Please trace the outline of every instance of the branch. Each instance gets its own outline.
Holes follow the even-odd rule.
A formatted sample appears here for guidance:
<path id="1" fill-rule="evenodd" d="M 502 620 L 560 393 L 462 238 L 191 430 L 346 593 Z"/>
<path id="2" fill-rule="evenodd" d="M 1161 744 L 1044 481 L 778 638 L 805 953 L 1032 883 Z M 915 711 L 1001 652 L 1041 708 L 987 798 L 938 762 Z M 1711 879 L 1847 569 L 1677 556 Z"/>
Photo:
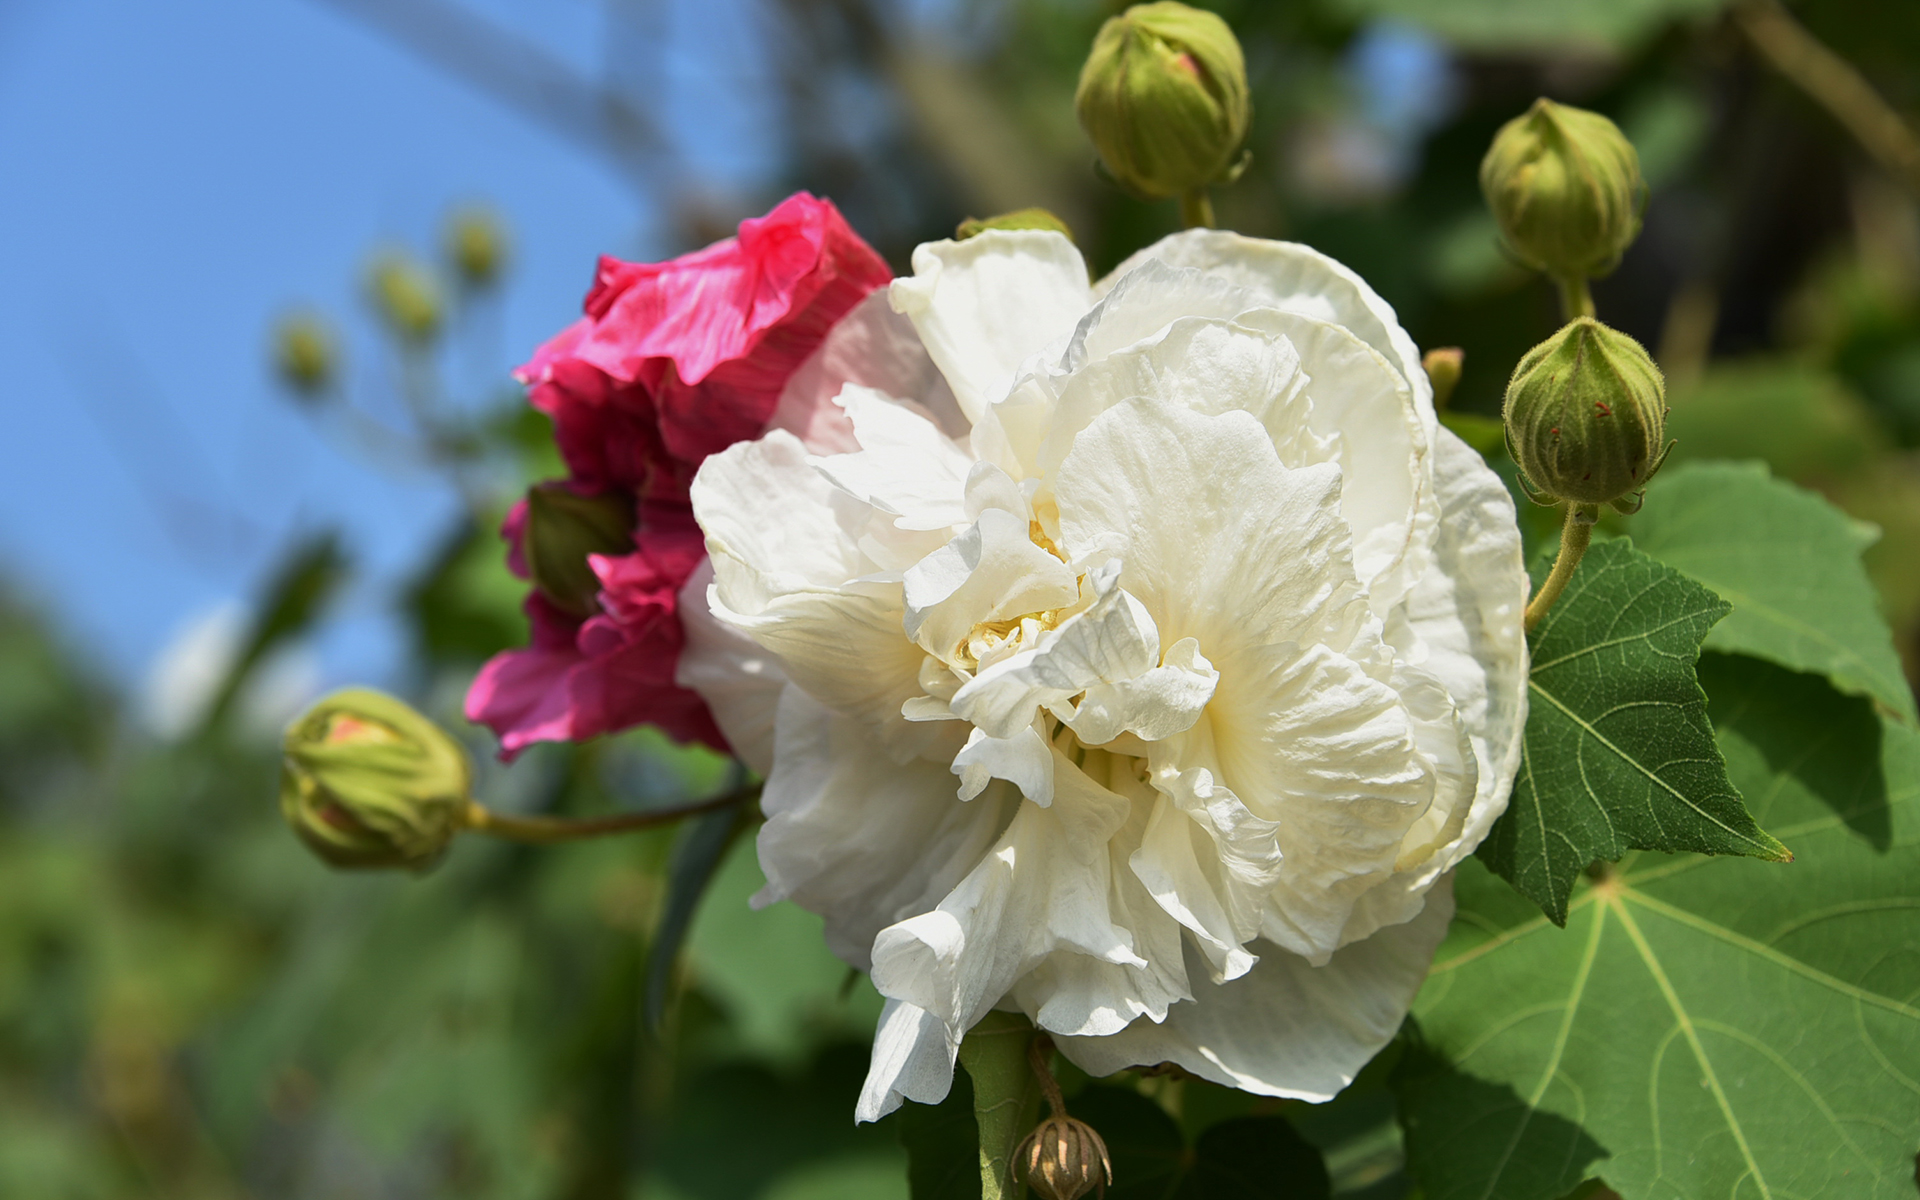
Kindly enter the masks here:
<path id="1" fill-rule="evenodd" d="M 1920 142 L 1899 114 L 1879 95 L 1857 69 L 1818 40 L 1776 0 L 1743 0 L 1732 7 L 1733 20 L 1768 63 L 1837 119 L 1875 160 L 1913 194 L 1920 197 Z"/>
<path id="2" fill-rule="evenodd" d="M 380 30 L 426 60 L 559 135 L 600 156 L 643 193 L 651 193 L 670 153 L 670 145 L 646 114 L 611 89 L 584 78 L 562 60 L 524 38 L 478 16 L 453 0 L 320 0 L 326 4 Z"/>

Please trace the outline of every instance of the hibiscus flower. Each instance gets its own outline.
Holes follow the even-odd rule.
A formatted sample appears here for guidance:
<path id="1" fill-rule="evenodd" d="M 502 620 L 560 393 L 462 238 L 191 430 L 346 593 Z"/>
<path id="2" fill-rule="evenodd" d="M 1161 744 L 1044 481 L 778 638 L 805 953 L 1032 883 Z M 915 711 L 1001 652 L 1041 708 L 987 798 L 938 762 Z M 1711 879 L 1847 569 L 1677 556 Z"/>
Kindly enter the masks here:
<path id="1" fill-rule="evenodd" d="M 480 670 L 467 696 L 467 717 L 495 729 L 508 759 L 536 740 L 580 740 L 643 723 L 655 723 L 676 739 L 728 748 L 703 699 L 674 681 L 684 637 L 677 595 L 705 557 L 687 494 L 688 483 L 704 457 L 739 440 L 760 436 L 776 418 L 785 386 L 840 320 L 891 277 L 884 261 L 854 233 L 831 203 L 802 193 L 740 226 L 738 236 L 666 263 L 640 265 L 603 257 L 582 319 L 546 344 L 518 374 L 536 408 L 550 416 L 569 474 L 565 487 L 580 496 L 612 496 L 632 514 L 631 549 L 588 557 L 600 591 L 575 605 L 532 590 L 525 604 L 532 630 L 531 645 L 499 654 Z M 523 543 L 528 510 L 522 501 L 504 523 L 513 570 L 528 578 Z M 785 425 L 811 437 L 834 435 L 835 420 L 789 405 Z"/>
<path id="2" fill-rule="evenodd" d="M 946 1095 L 960 1039 L 990 1009 L 1020 1010 L 1091 1074 L 1169 1061 L 1207 1079 L 1264 1094 L 1323 1100 L 1338 1092 L 1399 1027 L 1451 915 L 1450 870 L 1477 845 L 1507 803 L 1524 719 L 1526 579 L 1509 495 L 1475 453 L 1438 425 L 1416 350 L 1387 305 L 1350 271 L 1308 248 L 1197 229 L 1162 240 L 1095 285 L 1070 241 L 1048 232 L 1001 232 L 921 246 L 906 277 L 825 340 L 814 386 L 850 420 L 853 441 L 827 454 L 780 429 L 712 455 L 691 488 L 714 579 L 694 628 L 731 627 L 755 645 L 711 637 L 687 654 L 682 676 L 736 681 L 706 693 L 717 717 L 772 730 L 759 855 L 768 883 L 758 903 L 790 898 L 825 917 L 829 945 L 887 997 L 858 1117 Z M 888 345 L 888 361 L 864 361 L 859 347 Z"/>

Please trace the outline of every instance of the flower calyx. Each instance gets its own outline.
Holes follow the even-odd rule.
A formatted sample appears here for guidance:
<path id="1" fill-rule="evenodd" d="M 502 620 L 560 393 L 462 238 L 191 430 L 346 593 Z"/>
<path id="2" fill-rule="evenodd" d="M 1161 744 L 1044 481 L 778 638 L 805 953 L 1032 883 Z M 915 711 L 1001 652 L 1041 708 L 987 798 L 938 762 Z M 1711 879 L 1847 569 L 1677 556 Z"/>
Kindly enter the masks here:
<path id="1" fill-rule="evenodd" d="M 1107 174 L 1123 188 L 1144 199 L 1163 199 L 1233 180 L 1245 166 L 1242 150 L 1250 122 L 1251 108 L 1244 57 L 1236 37 L 1221 17 L 1171 0 L 1135 5 L 1102 25 L 1081 74 L 1075 97 L 1076 112 Z"/>
<path id="2" fill-rule="evenodd" d="M 585 618 L 599 611 L 600 582 L 589 556 L 626 554 L 633 550 L 634 504 L 622 493 L 581 494 L 564 482 L 547 482 L 530 488 L 526 497 L 526 516 L 522 543 L 529 574 L 535 586 L 550 603 L 571 616 Z"/>
<path id="3" fill-rule="evenodd" d="M 1579 317 L 1526 354 L 1518 364 L 1507 389 L 1503 413 L 1506 442 L 1532 498 L 1544 504 L 1611 505 L 1625 513 L 1639 508 L 1638 493 L 1663 463 L 1671 444 L 1665 441 L 1666 398 L 1663 375 L 1639 342 L 1589 317 Z"/>
<path id="4" fill-rule="evenodd" d="M 1034 230 L 1058 232 L 1072 241 L 1074 237 L 1069 226 L 1058 216 L 1045 208 L 1029 207 L 983 219 L 970 217 L 960 222 L 956 230 L 955 239 L 963 241 L 991 230 Z"/>
<path id="5" fill-rule="evenodd" d="M 1560 279 L 1585 279 L 1609 274 L 1638 233 L 1648 192 L 1634 147 L 1614 123 L 1600 114 L 1541 99 L 1522 115 L 1505 124 L 1496 135 L 1480 167 L 1480 187 L 1511 251 L 1529 266 Z"/>
<path id="6" fill-rule="evenodd" d="M 422 871 L 436 862 L 455 835 L 468 825 L 472 809 L 470 764 L 463 748 L 434 722 L 397 698 L 369 689 L 351 688 L 324 697 L 290 725 L 284 734 L 281 804 L 284 817 L 310 849 L 334 867 L 366 869 L 403 868 Z"/>

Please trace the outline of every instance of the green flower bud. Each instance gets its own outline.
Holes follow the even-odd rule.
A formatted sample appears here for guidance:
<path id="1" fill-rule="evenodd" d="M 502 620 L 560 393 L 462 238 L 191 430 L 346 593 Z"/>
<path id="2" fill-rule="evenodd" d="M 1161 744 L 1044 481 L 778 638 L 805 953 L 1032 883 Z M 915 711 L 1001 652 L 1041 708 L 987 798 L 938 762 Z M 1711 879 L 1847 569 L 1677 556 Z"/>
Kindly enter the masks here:
<path id="1" fill-rule="evenodd" d="M 1638 508 L 1638 500 L 1629 500 L 1653 475 L 1665 459 L 1665 386 L 1661 372 L 1638 342 L 1588 317 L 1577 318 L 1522 358 L 1508 386 L 1503 414 L 1508 448 L 1536 499 L 1545 503 L 1612 504 L 1623 512 Z"/>
<path id="2" fill-rule="evenodd" d="M 1220 16 L 1169 0 L 1134 6 L 1103 24 L 1082 71 L 1075 98 L 1076 111 L 1107 172 L 1124 188 L 1146 199 L 1161 199 L 1230 180 L 1245 166 L 1241 148 L 1247 134 L 1251 110 L 1244 58 L 1238 40 Z"/>
<path id="3" fill-rule="evenodd" d="M 444 234 L 447 259 L 461 285 L 474 291 L 485 290 L 498 281 L 506 259 L 506 236 L 498 220 L 487 210 L 475 208 L 455 212 L 448 220 Z"/>
<path id="4" fill-rule="evenodd" d="M 433 279 L 420 265 L 402 253 L 390 252 L 377 258 L 368 274 L 369 295 L 376 313 L 385 325 L 402 340 L 415 345 L 429 344 L 438 334 L 442 317 L 442 306 L 438 288 Z"/>
<path id="5" fill-rule="evenodd" d="M 1647 192 L 1635 149 L 1610 119 L 1595 113 L 1542 100 L 1498 131 L 1480 167 L 1481 188 L 1511 250 L 1528 265 L 1557 276 L 1587 278 L 1609 274 L 1638 233 Z"/>
<path id="6" fill-rule="evenodd" d="M 1088 1124 L 1058 1112 L 1046 1120 L 1016 1148 L 1013 1166 L 1017 1181 L 1026 1183 L 1043 1200 L 1075 1200 L 1097 1190 L 1102 1192 L 1113 1176 L 1107 1148 L 1098 1133 Z"/>
<path id="7" fill-rule="evenodd" d="M 580 496 L 565 483 L 538 484 L 529 490 L 522 542 L 523 553 L 532 582 L 552 604 L 573 616 L 586 617 L 598 611 L 599 580 L 588 559 L 591 554 L 615 555 L 633 552 L 634 503 L 619 492 Z"/>
<path id="8" fill-rule="evenodd" d="M 437 860 L 454 836 L 466 825 L 471 807 L 469 762 L 463 748 L 433 722 L 400 700 L 369 689 L 346 689 L 321 700 L 289 726 L 284 737 L 281 806 L 286 820 L 313 851 L 335 867 L 424 869 Z"/>
<path id="9" fill-rule="evenodd" d="M 274 366 L 282 382 L 298 397 L 304 400 L 316 400 L 330 390 L 335 382 L 337 358 L 336 342 L 331 329 L 321 318 L 309 313 L 298 313 L 284 318 L 276 328 L 273 341 Z"/>
<path id="10" fill-rule="evenodd" d="M 955 240 L 965 240 L 990 230 L 1040 230 L 1058 232 L 1073 241 L 1072 232 L 1063 220 L 1045 208 L 1031 207 L 984 219 L 968 217 L 957 226 Z"/>

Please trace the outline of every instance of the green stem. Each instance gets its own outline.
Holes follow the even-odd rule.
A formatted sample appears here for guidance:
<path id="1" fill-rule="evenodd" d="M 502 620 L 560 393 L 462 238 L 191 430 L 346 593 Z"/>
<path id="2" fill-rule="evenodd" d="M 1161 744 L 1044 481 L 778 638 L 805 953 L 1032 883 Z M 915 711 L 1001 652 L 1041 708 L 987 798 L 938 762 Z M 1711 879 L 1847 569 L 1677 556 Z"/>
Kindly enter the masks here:
<path id="1" fill-rule="evenodd" d="M 958 1056 L 973 1082 L 975 1115 L 978 1132 L 982 1200 L 1012 1200 L 1020 1191 L 1012 1179 L 1012 1159 L 1016 1147 L 1037 1122 L 1041 1094 L 1035 1074 L 1030 1068 L 1029 1047 L 1034 1037 L 1033 1026 L 1018 1013 L 990 1012 L 964 1036 Z"/>
<path id="2" fill-rule="evenodd" d="M 1184 228 L 1215 228 L 1215 217 L 1213 207 L 1208 189 L 1201 187 L 1184 192 L 1180 198 L 1181 217 Z"/>
<path id="3" fill-rule="evenodd" d="M 1584 275 L 1553 275 L 1553 279 L 1559 294 L 1564 320 L 1570 322 L 1579 317 L 1596 317 L 1596 312 L 1588 280 Z"/>
<path id="4" fill-rule="evenodd" d="M 590 818 L 568 818 L 512 815 L 495 812 L 475 801 L 470 801 L 466 821 L 467 829 L 527 844 L 548 844 L 572 841 L 655 828 L 691 816 L 747 802 L 759 795 L 760 785 L 754 784 L 708 800 L 676 807 Z"/>
<path id="5" fill-rule="evenodd" d="M 1592 530 L 1598 515 L 1598 506 L 1568 502 L 1559 551 L 1549 575 L 1526 607 L 1524 618 L 1525 630 L 1531 632 L 1563 592 L 1590 543 Z"/>

